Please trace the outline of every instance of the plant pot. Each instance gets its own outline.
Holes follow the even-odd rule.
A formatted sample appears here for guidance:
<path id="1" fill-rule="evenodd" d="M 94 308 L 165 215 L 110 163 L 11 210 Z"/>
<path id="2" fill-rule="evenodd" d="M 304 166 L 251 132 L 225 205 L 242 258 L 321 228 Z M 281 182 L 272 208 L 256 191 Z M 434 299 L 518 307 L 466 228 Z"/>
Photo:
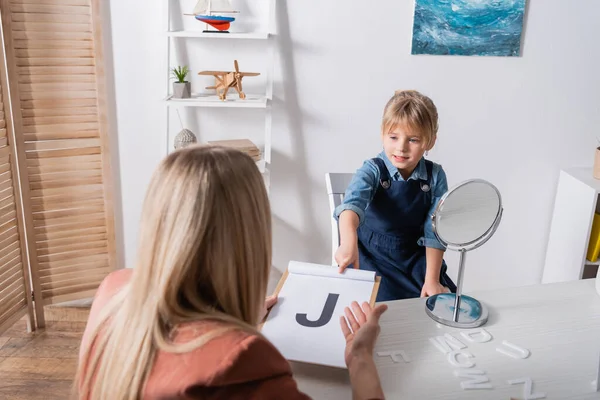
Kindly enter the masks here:
<path id="1" fill-rule="evenodd" d="M 190 82 L 174 82 L 173 85 L 173 98 L 190 98 L 191 96 L 191 87 Z"/>
<path id="2" fill-rule="evenodd" d="M 600 147 L 597 147 L 595 152 L 595 156 L 593 170 L 593 177 L 596 179 L 600 179 Z"/>

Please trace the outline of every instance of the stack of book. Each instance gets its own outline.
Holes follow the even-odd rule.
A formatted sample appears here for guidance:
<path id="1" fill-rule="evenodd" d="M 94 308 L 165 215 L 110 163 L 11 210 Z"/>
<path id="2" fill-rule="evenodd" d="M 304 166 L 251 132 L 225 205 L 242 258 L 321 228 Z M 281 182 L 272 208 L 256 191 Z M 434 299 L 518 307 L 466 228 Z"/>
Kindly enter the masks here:
<path id="1" fill-rule="evenodd" d="M 260 150 L 253 142 L 247 139 L 238 139 L 234 140 L 230 140 L 210 141 L 208 143 L 209 145 L 222 146 L 234 148 L 247 154 L 255 161 L 260 161 L 261 157 Z"/>

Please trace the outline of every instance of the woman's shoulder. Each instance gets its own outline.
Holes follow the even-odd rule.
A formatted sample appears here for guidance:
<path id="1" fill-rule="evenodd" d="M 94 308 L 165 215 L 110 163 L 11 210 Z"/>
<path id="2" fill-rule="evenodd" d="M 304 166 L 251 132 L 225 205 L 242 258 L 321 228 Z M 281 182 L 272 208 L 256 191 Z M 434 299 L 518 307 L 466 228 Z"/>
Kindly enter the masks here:
<path id="1" fill-rule="evenodd" d="M 280 375 L 291 375 L 291 367 L 274 345 L 258 332 L 242 329 L 224 322 L 214 322 L 205 321 L 190 324 L 180 330 L 176 342 L 191 340 L 199 335 L 204 334 L 210 331 L 217 332 L 222 329 L 226 331 L 190 353 L 190 357 L 201 362 L 205 366 L 212 365 L 210 377 L 204 377 L 212 385 L 223 385 L 241 382 L 256 381 Z"/>
<path id="2" fill-rule="evenodd" d="M 288 391 L 296 398 L 300 393 L 293 378 L 290 365 L 277 349 L 257 331 L 244 330 L 229 323 L 213 321 L 201 321 L 187 324 L 177 329 L 175 339 L 177 343 L 192 341 L 203 335 L 218 331 L 224 328 L 228 330 L 215 336 L 206 343 L 186 353 L 159 352 L 149 383 L 150 392 L 165 383 L 155 382 L 166 376 L 176 375 L 180 393 L 196 393 L 190 398 L 201 398 L 202 394 L 211 393 L 218 388 L 222 393 L 235 398 L 234 394 L 244 392 L 248 398 L 260 398 L 271 399 L 281 395 L 281 390 Z M 306 398 L 302 394 L 299 398 Z"/>
<path id="3" fill-rule="evenodd" d="M 111 272 L 104 278 L 99 287 L 96 293 L 95 297 L 95 301 L 103 302 L 103 299 L 108 299 L 113 295 L 120 289 L 129 282 L 133 271 L 129 268 L 125 268 Z"/>

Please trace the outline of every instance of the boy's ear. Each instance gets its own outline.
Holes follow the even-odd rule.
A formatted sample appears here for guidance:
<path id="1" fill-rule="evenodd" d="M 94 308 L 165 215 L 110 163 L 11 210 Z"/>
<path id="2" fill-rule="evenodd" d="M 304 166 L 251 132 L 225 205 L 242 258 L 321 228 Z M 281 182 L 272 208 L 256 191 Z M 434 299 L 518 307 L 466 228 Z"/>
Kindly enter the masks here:
<path id="1" fill-rule="evenodd" d="M 436 142 L 437 136 L 438 135 L 434 135 L 431 140 L 429 144 L 426 148 L 426 152 L 427 151 L 431 150 L 434 146 Z"/>

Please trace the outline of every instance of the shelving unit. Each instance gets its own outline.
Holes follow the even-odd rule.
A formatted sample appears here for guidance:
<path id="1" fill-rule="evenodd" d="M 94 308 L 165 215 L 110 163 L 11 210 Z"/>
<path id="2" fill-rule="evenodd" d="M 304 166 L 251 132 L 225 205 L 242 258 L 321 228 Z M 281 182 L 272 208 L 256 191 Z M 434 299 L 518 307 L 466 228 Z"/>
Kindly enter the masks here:
<path id="1" fill-rule="evenodd" d="M 542 283 L 548 283 L 577 280 L 587 277 L 591 278 L 597 275 L 600 260 L 590 261 L 586 258 L 594 213 L 600 210 L 600 181 L 593 178 L 592 168 L 570 168 L 560 172 L 554 206 L 543 274 Z"/>
<path id="2" fill-rule="evenodd" d="M 167 70 L 166 77 L 166 94 L 163 100 L 166 105 L 166 118 L 167 154 L 174 150 L 174 144 L 173 140 L 176 133 L 170 132 L 170 108 L 176 108 L 185 109 L 190 107 L 199 108 L 243 108 L 264 110 L 264 144 L 261 149 L 261 160 L 256 162 L 257 166 L 263 175 L 268 190 L 270 183 L 271 146 L 273 76 L 274 50 L 275 46 L 272 33 L 274 28 L 276 0 L 263 0 L 268 10 L 266 14 L 267 22 L 260 31 L 252 32 L 208 33 L 202 32 L 205 25 L 198 22 L 198 30 L 185 29 L 181 30 L 171 29 L 172 3 L 182 0 L 165 0 L 165 23 Z M 214 91 L 207 93 L 192 93 L 192 97 L 188 99 L 172 98 L 171 59 L 173 52 L 173 39 L 188 38 L 192 40 L 204 40 L 235 41 L 255 40 L 267 42 L 266 51 L 266 69 L 260 73 L 266 76 L 265 93 L 246 93 L 246 100 L 239 99 L 236 90 L 230 90 L 225 101 L 220 100 Z M 190 65 L 191 74 L 202 69 L 210 70 L 215 68 L 206 63 L 202 65 Z M 234 28 L 238 18 L 243 18 L 243 14 L 238 14 L 231 28 Z M 231 54 L 232 67 L 235 55 Z"/>

